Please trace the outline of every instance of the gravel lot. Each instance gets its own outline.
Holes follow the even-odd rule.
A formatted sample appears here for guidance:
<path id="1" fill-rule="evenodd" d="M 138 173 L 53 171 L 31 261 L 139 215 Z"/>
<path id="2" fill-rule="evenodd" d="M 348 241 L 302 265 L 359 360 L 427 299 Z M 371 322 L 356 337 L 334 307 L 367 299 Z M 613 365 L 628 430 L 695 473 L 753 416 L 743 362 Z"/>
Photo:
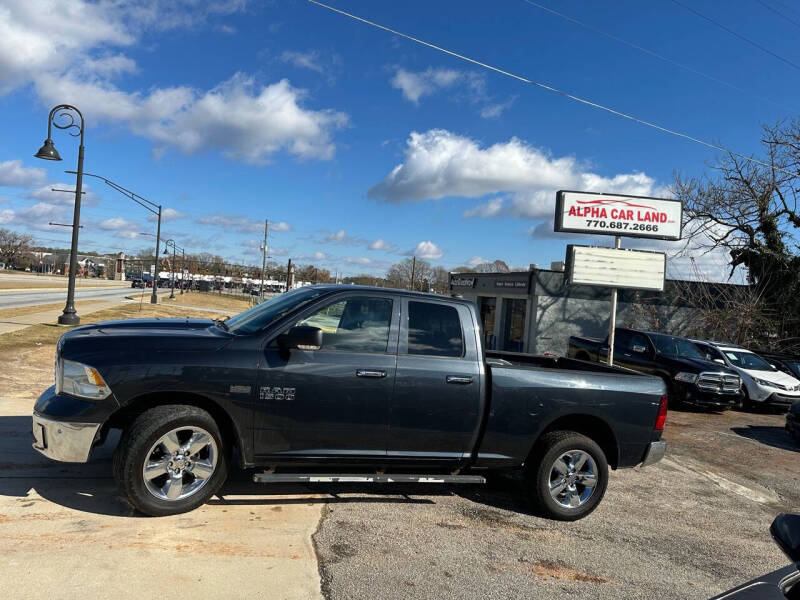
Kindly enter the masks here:
<path id="1" fill-rule="evenodd" d="M 614 471 L 605 500 L 593 515 L 576 523 L 556 523 L 528 513 L 515 480 L 505 477 L 485 487 L 449 488 L 433 495 L 430 488 L 336 488 L 336 501 L 328 504 L 314 539 L 319 557 L 325 597 L 332 599 L 368 598 L 546 598 L 558 592 L 576 593 L 582 598 L 706 598 L 759 574 L 788 564 L 771 540 L 767 529 L 776 512 L 800 509 L 800 451 L 782 431 L 784 415 L 769 414 L 674 412 L 669 415 L 666 436 L 670 444 L 667 459 L 652 468 Z"/>

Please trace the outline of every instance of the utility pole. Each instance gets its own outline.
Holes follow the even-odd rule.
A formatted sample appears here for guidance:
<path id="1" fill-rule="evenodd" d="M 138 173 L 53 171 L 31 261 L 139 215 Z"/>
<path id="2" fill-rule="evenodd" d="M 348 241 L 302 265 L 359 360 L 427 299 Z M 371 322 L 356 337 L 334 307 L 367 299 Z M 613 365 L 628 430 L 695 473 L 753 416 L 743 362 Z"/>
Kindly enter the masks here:
<path id="1" fill-rule="evenodd" d="M 265 271 L 267 251 L 268 225 L 268 220 L 265 220 L 264 239 L 262 250 L 262 261 L 261 282 L 259 298 L 263 303 L 264 295 L 264 287 Z"/>
<path id="2" fill-rule="evenodd" d="M 411 283 L 411 290 L 414 291 L 415 268 L 416 264 L 416 257 L 412 255 L 412 262 Z"/>

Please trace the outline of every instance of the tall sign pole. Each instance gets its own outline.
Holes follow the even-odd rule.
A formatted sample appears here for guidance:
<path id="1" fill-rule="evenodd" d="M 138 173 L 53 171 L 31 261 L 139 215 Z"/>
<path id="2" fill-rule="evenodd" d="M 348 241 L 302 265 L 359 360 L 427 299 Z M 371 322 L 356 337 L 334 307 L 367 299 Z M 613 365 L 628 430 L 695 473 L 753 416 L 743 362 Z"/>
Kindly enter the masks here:
<path id="1" fill-rule="evenodd" d="M 621 236 L 666 240 L 680 240 L 682 233 L 682 203 L 675 200 L 625 195 L 562 190 L 557 192 L 554 226 L 554 231 L 595 235 L 614 235 L 614 248 L 585 248 L 577 253 L 577 247 L 568 246 L 565 283 L 606 287 L 611 289 L 611 306 L 608 336 L 607 363 L 613 366 L 618 294 L 618 288 L 663 290 L 666 266 L 664 253 L 646 253 L 621 249 Z"/>
<path id="2" fill-rule="evenodd" d="M 161 204 L 158 207 L 157 223 L 158 221 L 157 230 L 155 252 L 155 270 L 153 276 L 151 297 L 150 301 L 153 305 L 158 303 L 157 293 L 158 279 L 158 266 L 159 254 L 162 208 Z"/>
<path id="3" fill-rule="evenodd" d="M 618 300 L 618 288 L 614 287 L 611 290 L 611 310 L 609 326 L 608 341 L 608 349 L 607 362 L 609 366 L 613 366 L 614 350 L 617 306 Z M 615 240 L 614 249 L 621 249 L 621 236 L 615 236 Z"/>
<path id="4" fill-rule="evenodd" d="M 259 295 L 260 301 L 263 301 L 264 295 L 264 284 L 267 249 L 268 227 L 268 220 L 265 220 L 264 239 L 262 250 L 262 263 L 261 280 L 260 293 Z"/>

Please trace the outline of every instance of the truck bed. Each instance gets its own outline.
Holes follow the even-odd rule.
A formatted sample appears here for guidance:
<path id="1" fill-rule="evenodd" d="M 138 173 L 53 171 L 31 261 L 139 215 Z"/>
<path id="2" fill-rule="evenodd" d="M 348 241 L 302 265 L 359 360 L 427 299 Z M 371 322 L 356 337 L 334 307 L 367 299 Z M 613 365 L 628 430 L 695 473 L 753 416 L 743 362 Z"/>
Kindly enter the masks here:
<path id="1" fill-rule="evenodd" d="M 618 455 L 607 457 L 613 467 L 633 466 L 641 462 L 647 446 L 653 439 L 653 429 L 662 396 L 666 393 L 664 380 L 627 369 L 561 357 L 534 356 L 529 354 L 493 351 L 485 353 L 490 390 L 489 412 L 475 466 L 495 467 L 514 464 L 527 457 L 530 451 L 530 441 L 549 429 L 558 429 L 563 418 L 565 430 L 580 423 L 584 426 L 607 434 L 619 447 Z"/>

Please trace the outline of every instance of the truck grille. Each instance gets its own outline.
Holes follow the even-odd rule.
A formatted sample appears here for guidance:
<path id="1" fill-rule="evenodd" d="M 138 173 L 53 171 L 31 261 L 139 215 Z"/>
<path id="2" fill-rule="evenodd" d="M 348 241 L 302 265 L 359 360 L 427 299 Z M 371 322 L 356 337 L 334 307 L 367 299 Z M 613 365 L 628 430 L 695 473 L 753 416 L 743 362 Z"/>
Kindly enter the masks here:
<path id="1" fill-rule="evenodd" d="M 739 377 L 734 375 L 727 375 L 719 373 L 707 372 L 703 372 L 698 377 L 696 384 L 698 388 L 704 391 L 727 394 L 733 394 L 739 392 L 741 385 L 741 381 Z"/>

